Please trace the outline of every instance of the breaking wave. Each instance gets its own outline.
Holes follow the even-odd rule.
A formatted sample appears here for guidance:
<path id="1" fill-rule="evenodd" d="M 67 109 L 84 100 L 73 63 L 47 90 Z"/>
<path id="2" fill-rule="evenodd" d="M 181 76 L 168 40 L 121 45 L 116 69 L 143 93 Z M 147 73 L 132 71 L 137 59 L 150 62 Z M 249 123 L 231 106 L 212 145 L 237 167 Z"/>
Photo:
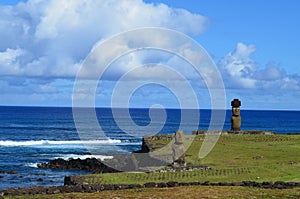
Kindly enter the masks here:
<path id="1" fill-rule="evenodd" d="M 103 144 L 114 144 L 121 143 L 121 140 L 114 140 L 108 139 L 110 140 L 75 140 L 57 141 L 47 140 L 43 140 L 33 141 L 35 140 L 27 141 L 14 141 L 4 140 L 6 141 L 0 140 L 0 146 L 5 146 L 9 147 L 18 146 L 30 146 L 49 145 L 79 145 L 83 144 L 84 145 Z"/>
<path id="2" fill-rule="evenodd" d="M 27 163 L 23 166 L 29 167 L 36 168 L 38 168 L 38 164 L 40 163 Z"/>

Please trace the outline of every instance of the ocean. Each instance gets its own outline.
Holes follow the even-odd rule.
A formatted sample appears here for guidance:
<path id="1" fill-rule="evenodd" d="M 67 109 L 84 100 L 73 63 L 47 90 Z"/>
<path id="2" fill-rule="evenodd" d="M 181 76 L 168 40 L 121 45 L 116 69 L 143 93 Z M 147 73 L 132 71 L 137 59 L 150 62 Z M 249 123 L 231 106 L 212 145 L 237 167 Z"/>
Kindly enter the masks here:
<path id="1" fill-rule="evenodd" d="M 64 176 L 72 175 L 84 174 L 88 172 L 81 171 L 38 169 L 36 164 L 43 163 L 56 158 L 61 158 L 65 159 L 74 158 L 82 158 L 95 157 L 100 159 L 111 158 L 116 153 L 128 153 L 140 149 L 142 141 L 142 136 L 146 134 L 152 134 L 152 129 L 147 127 L 152 121 L 154 124 L 153 131 L 163 134 L 169 134 L 183 127 L 186 134 L 190 134 L 192 130 L 196 130 L 194 124 L 186 123 L 180 127 L 182 110 L 178 109 L 166 109 L 166 120 L 160 122 L 159 120 L 151 121 L 149 114 L 149 109 L 130 109 L 129 112 L 133 122 L 129 122 L 128 118 L 120 118 L 116 121 L 111 108 L 96 108 L 96 115 L 105 137 L 101 136 L 97 137 L 93 129 L 86 129 L 86 136 L 78 133 L 73 119 L 72 108 L 54 107 L 10 107 L 0 106 L 0 190 L 8 188 L 35 186 L 54 186 L 63 185 Z M 300 111 L 271 111 L 241 110 L 242 122 L 242 129 L 247 130 L 256 130 L 254 129 L 273 131 L 281 134 L 296 133 L 300 133 Z M 200 113 L 200 121 L 196 128 L 201 129 L 208 129 L 211 118 L 211 110 L 191 110 L 190 118 L 193 118 L 195 112 Z M 227 110 L 223 130 L 230 130 L 230 121 L 231 111 Z M 119 128 L 120 120 L 126 128 L 126 131 L 131 133 L 125 133 L 123 128 Z M 92 155 L 88 149 L 93 148 L 97 153 Z M 123 109 L 116 109 L 117 112 L 122 113 Z M 11 171 L 15 171 L 15 174 L 7 174 Z M 145 126 L 146 132 L 141 131 Z M 81 141 L 83 137 L 88 138 Z M 142 128 L 135 128 L 138 126 Z"/>

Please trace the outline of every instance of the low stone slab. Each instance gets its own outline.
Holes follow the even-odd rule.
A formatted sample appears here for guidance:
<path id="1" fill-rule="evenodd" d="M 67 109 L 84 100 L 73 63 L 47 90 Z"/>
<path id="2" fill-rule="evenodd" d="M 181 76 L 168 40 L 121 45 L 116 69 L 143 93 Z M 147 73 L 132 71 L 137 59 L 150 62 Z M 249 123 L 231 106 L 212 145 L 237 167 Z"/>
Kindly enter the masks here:
<path id="1" fill-rule="evenodd" d="M 203 135 L 209 133 L 219 133 L 221 132 L 223 134 L 254 134 L 271 135 L 276 134 L 276 132 L 261 130 L 246 130 L 234 131 L 228 130 L 216 131 L 200 130 L 195 130 L 191 132 L 193 133 L 191 134 L 196 135 Z"/>

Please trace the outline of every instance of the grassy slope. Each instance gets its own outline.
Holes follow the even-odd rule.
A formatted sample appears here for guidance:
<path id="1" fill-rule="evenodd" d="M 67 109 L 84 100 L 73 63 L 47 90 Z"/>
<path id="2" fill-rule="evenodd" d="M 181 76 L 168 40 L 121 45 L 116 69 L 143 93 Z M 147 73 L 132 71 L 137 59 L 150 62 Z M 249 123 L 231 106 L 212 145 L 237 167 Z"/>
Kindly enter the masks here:
<path id="1" fill-rule="evenodd" d="M 300 181 L 300 135 L 222 135 L 214 148 L 208 156 L 201 160 L 197 157 L 202 141 L 198 140 L 194 141 L 187 152 L 186 162 L 195 165 L 206 165 L 212 167 L 212 170 L 206 171 L 179 172 L 169 173 L 123 173 L 88 175 L 83 177 L 86 181 L 93 182 L 101 181 L 103 183 L 111 183 L 115 184 L 130 183 L 160 182 L 173 181 L 183 182 L 184 181 L 190 181 L 233 182 L 246 180 L 259 181 Z M 160 140 L 159 145 L 165 142 Z"/>
<path id="2" fill-rule="evenodd" d="M 262 189 L 247 187 L 207 187 L 191 186 L 189 187 L 162 188 L 148 189 L 137 189 L 127 190 L 109 191 L 105 191 L 98 193 L 76 193 L 66 194 L 44 195 L 37 195 L 35 196 L 31 195 L 16 197 L 14 198 L 20 198 L 29 199 L 40 198 L 67 199 L 76 198 L 95 199 L 101 198 L 105 199 L 118 198 L 130 198 L 134 199 L 139 198 L 161 198 L 159 199 L 177 198 L 231 198 L 229 199 L 235 198 L 239 199 L 244 198 L 294 198 L 300 198 L 300 189 L 289 189 L 285 190 L 271 189 Z"/>

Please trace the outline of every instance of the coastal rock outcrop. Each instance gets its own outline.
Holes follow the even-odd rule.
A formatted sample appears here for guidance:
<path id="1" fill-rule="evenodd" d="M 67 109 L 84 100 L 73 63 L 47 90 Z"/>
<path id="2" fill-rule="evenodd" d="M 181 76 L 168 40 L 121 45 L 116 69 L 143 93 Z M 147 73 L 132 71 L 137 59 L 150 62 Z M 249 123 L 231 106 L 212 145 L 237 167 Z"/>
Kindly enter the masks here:
<path id="1" fill-rule="evenodd" d="M 110 167 L 105 164 L 104 164 L 95 158 L 88 158 L 83 160 L 79 159 L 72 159 L 66 160 L 59 158 L 60 159 L 56 159 L 49 161 L 51 162 L 40 164 L 39 163 L 38 168 L 42 168 L 59 169 L 67 169 L 82 170 L 89 171 L 95 173 L 106 173 L 117 172 L 119 171 L 115 169 Z"/>
<path id="2" fill-rule="evenodd" d="M 81 160 L 82 159 L 71 159 L 67 160 L 61 159 L 56 159 L 52 160 L 47 163 L 39 164 L 37 168 L 48 169 L 56 169 L 77 170 L 83 170 L 88 171 L 94 173 L 108 173 L 124 171 L 135 171 L 139 170 L 141 171 L 145 171 L 144 167 L 161 165 L 166 164 L 161 161 L 144 154 L 136 153 L 131 154 L 115 154 L 113 158 L 101 161 L 95 158 L 89 158 Z"/>

